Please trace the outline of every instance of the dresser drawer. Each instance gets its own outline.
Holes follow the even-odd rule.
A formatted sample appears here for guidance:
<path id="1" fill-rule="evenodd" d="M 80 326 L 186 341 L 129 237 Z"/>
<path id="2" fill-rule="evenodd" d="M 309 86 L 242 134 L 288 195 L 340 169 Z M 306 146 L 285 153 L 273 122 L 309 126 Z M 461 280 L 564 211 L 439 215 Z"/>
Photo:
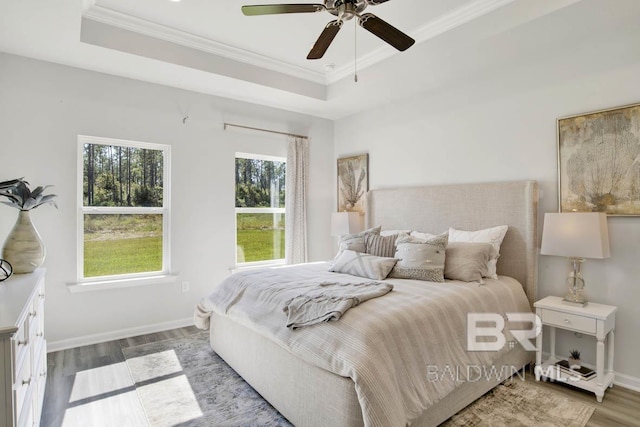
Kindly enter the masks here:
<path id="1" fill-rule="evenodd" d="M 542 321 L 544 324 L 558 326 L 563 328 L 585 333 L 592 334 L 596 334 L 596 319 L 581 316 L 547 309 L 542 309 Z"/>
<path id="2" fill-rule="evenodd" d="M 26 319 L 11 339 L 13 359 L 12 363 L 14 376 L 12 380 L 17 381 L 20 371 L 25 363 L 29 363 L 28 359 L 30 350 L 29 341 L 30 343 L 28 325 L 29 319 Z"/>
<path id="3" fill-rule="evenodd" d="M 37 298 L 34 300 L 33 307 L 29 314 L 29 329 L 30 339 L 31 345 L 35 347 L 39 347 L 40 343 L 43 339 L 44 335 L 44 300 Z"/>
<path id="4" fill-rule="evenodd" d="M 32 335 L 37 328 L 37 324 L 39 323 L 39 319 L 43 317 L 42 314 L 44 299 L 39 295 L 43 295 L 42 287 L 37 287 L 36 294 L 31 302 L 27 316 L 29 324 L 30 332 Z"/>
<path id="5" fill-rule="evenodd" d="M 13 386 L 14 392 L 14 403 L 16 418 L 20 419 L 22 413 L 25 406 L 31 407 L 30 402 L 27 406 L 27 400 L 30 400 L 31 396 L 27 393 L 30 387 L 32 380 L 32 369 L 30 357 L 27 357 L 16 375 L 16 380 Z"/>

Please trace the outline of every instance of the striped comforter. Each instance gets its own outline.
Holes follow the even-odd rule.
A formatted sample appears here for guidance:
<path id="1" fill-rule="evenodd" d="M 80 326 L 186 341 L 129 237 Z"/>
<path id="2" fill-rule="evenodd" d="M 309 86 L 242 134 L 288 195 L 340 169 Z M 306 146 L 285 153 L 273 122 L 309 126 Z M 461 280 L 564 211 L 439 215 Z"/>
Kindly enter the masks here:
<path id="1" fill-rule="evenodd" d="M 370 300 L 346 312 L 339 321 L 324 323 L 296 330 L 285 327 L 286 317 L 279 298 L 275 299 L 270 288 L 276 287 L 288 290 L 295 296 L 297 287 L 309 282 L 342 281 L 349 283 L 370 280 L 328 272 L 329 263 L 316 263 L 288 267 L 253 270 L 234 274 L 219 284 L 199 306 L 199 316 L 211 310 L 223 314 L 269 338 L 307 362 L 354 381 L 366 426 L 404 426 L 409 424 L 425 410 L 451 392 L 463 381 L 468 366 L 490 365 L 505 352 L 466 352 L 466 312 L 530 312 L 529 304 L 521 285 L 514 279 L 502 276 L 498 279 L 489 279 L 482 285 L 453 281 L 438 283 L 400 279 L 388 279 L 394 286 L 393 291 L 383 297 Z"/>

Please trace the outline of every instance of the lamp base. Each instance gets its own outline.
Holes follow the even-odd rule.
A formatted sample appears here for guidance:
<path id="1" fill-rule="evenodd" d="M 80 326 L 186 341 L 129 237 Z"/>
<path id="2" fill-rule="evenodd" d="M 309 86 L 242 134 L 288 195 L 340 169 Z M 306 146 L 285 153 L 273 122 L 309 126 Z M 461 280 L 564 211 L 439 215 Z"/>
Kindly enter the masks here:
<path id="1" fill-rule="evenodd" d="M 572 299 L 569 299 L 572 297 L 568 295 L 563 298 L 562 303 L 565 304 L 580 307 L 584 307 L 589 303 L 586 301 L 576 301 Z"/>
<path id="2" fill-rule="evenodd" d="M 576 306 L 586 306 L 587 302 L 584 290 L 584 280 L 581 271 L 581 266 L 584 261 L 584 258 L 569 258 L 571 269 L 567 281 L 568 292 L 562 302 Z"/>

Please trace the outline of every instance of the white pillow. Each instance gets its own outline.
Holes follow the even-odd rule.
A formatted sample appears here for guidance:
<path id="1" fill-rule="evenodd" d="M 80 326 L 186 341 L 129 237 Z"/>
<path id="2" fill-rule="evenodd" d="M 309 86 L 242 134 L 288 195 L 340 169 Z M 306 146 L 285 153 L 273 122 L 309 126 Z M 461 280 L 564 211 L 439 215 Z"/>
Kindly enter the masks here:
<path id="1" fill-rule="evenodd" d="M 425 240 L 428 240 L 433 238 L 439 235 L 440 234 L 434 234 L 425 232 L 415 231 L 411 231 L 410 236 Z M 439 233 L 442 234 L 444 233 Z"/>
<path id="2" fill-rule="evenodd" d="M 497 278 L 496 266 L 499 255 L 500 246 L 508 230 L 508 225 L 503 225 L 475 231 L 468 231 L 449 228 L 449 242 L 466 242 L 487 243 L 491 243 L 496 250 L 496 255 L 489 260 L 487 264 L 488 273 L 486 277 Z"/>
<path id="3" fill-rule="evenodd" d="M 379 257 L 365 253 L 362 253 L 350 250 L 343 250 L 336 258 L 329 271 L 341 273 L 378 280 L 384 280 L 397 262 L 396 258 Z"/>
<path id="4" fill-rule="evenodd" d="M 380 235 L 384 237 L 386 237 L 394 235 L 404 234 L 408 234 L 412 231 L 410 230 L 382 230 L 384 231 L 380 231 Z"/>

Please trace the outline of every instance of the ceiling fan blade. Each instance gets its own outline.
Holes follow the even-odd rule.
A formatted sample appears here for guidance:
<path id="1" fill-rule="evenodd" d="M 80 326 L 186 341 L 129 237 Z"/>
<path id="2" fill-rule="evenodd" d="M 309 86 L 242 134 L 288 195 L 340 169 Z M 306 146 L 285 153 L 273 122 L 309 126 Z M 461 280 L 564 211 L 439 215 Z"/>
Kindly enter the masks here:
<path id="1" fill-rule="evenodd" d="M 313 47 L 309 53 L 306 59 L 318 59 L 322 58 L 328 48 L 341 28 L 343 21 L 339 20 L 335 20 L 328 23 L 323 31 L 315 43 Z"/>
<path id="2" fill-rule="evenodd" d="M 248 5 L 242 6 L 242 11 L 244 15 L 249 16 L 292 13 L 311 13 L 323 11 L 327 8 L 322 4 L 273 4 L 271 5 Z"/>
<path id="3" fill-rule="evenodd" d="M 368 31 L 380 38 L 400 51 L 404 51 L 410 47 L 415 43 L 415 40 L 386 22 L 371 13 L 366 13 L 361 16 L 359 20 L 359 24 Z"/>

